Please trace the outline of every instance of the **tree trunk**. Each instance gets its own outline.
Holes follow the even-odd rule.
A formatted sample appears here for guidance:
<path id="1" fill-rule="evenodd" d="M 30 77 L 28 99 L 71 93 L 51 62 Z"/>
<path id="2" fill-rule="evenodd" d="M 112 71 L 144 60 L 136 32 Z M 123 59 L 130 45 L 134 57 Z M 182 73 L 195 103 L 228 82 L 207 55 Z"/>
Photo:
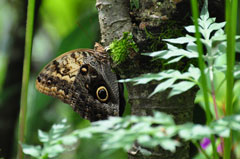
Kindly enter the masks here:
<path id="1" fill-rule="evenodd" d="M 191 9 L 189 0 L 161 0 L 163 1 L 155 0 L 97 0 L 96 6 L 97 6 L 99 13 L 99 20 L 101 32 L 101 41 L 104 46 L 108 46 L 114 39 L 119 39 L 123 34 L 123 32 L 129 32 L 133 34 L 133 38 L 139 48 L 139 52 L 132 55 L 126 60 L 120 64 L 114 65 L 115 72 L 122 78 L 127 78 L 136 77 L 143 73 L 154 72 L 159 72 L 167 68 L 158 61 L 153 62 L 150 58 L 141 56 L 140 53 L 147 52 L 152 52 L 158 50 L 166 49 L 166 46 L 162 40 L 168 38 L 174 38 L 185 35 L 184 25 L 185 26 L 192 24 L 191 17 Z M 159 93 L 148 99 L 149 94 L 153 91 L 157 84 L 156 81 L 145 85 L 134 85 L 130 83 L 127 83 L 127 87 L 129 95 L 129 102 L 131 105 L 131 115 L 152 115 L 154 110 L 165 112 L 173 116 L 177 124 L 181 124 L 191 120 L 192 122 L 194 101 L 196 89 L 192 89 L 183 94 L 172 97 L 168 99 L 168 90 L 162 93 Z M 151 150 L 152 154 L 151 156 L 145 157 L 137 150 L 132 149 L 129 153 L 129 158 L 132 159 L 146 158 L 153 159 L 185 159 L 189 158 L 189 142 L 182 142 L 180 146 L 174 154 L 159 147 Z M 210 7 L 215 7 L 213 13 L 220 17 L 224 17 L 224 9 L 220 8 L 224 5 L 223 0 L 218 0 L 213 2 L 209 2 Z M 172 68 L 182 70 L 188 66 L 187 61 L 177 63 L 177 65 L 170 65 L 167 69 Z"/>

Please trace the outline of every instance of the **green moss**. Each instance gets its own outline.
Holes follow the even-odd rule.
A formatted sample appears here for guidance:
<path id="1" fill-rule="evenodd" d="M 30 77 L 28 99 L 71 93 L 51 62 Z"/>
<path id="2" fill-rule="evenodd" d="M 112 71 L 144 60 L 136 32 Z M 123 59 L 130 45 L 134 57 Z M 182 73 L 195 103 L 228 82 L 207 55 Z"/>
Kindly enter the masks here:
<path id="1" fill-rule="evenodd" d="M 111 43 L 109 47 L 111 52 L 110 51 L 110 55 L 115 64 L 119 64 L 125 61 L 129 54 L 133 51 L 138 52 L 139 49 L 138 48 L 136 44 L 133 40 L 133 38 L 132 34 L 128 33 L 129 32 L 125 32 L 124 31 L 123 36 L 120 40 L 115 40 Z"/>
<path id="2" fill-rule="evenodd" d="M 130 0 L 130 8 L 133 9 L 134 8 L 139 9 L 139 0 Z"/>
<path id="3" fill-rule="evenodd" d="M 168 39 L 170 38 L 183 36 L 183 28 L 179 28 L 178 25 L 175 21 L 170 21 L 169 19 L 168 24 L 163 25 L 158 32 L 158 33 L 155 34 L 150 32 L 145 28 L 145 31 L 146 37 L 150 42 L 150 44 L 148 50 L 155 51 L 159 50 L 160 49 L 162 50 L 167 49 L 166 42 L 162 41 L 164 39 Z"/>

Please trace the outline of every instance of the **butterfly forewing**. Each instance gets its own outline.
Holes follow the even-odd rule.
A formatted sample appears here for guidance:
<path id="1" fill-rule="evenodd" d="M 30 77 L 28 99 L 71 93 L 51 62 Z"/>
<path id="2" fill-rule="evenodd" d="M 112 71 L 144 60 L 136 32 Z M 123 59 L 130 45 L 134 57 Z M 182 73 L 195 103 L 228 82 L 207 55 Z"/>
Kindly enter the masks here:
<path id="1" fill-rule="evenodd" d="M 88 56 L 93 53 L 93 50 L 89 49 L 80 49 L 76 50 L 73 50 L 69 52 L 65 53 L 53 60 L 43 68 L 43 69 L 39 74 L 36 81 L 36 87 L 40 92 L 60 99 L 64 102 L 70 104 L 71 104 L 71 95 L 70 91 L 73 83 L 78 73 L 80 68 L 84 63 L 84 59 Z"/>

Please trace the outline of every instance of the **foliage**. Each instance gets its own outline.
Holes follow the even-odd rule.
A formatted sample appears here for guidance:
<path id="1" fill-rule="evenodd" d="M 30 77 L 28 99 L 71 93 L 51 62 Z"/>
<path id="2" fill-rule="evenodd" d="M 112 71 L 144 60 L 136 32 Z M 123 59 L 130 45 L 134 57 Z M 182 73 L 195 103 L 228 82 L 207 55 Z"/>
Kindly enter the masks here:
<path id="1" fill-rule="evenodd" d="M 161 72 L 157 73 L 151 73 L 145 74 L 135 78 L 130 79 L 120 80 L 120 82 L 135 82 L 135 84 L 145 84 L 154 80 L 161 81 L 161 82 L 155 89 L 150 96 L 154 95 L 156 93 L 164 91 L 169 88 L 172 89 L 168 97 L 182 93 L 192 88 L 195 84 L 199 85 L 200 73 L 200 69 L 192 65 L 191 65 L 187 72 L 182 74 L 177 70 L 165 70 Z M 199 30 L 202 36 L 201 41 L 207 49 L 206 55 L 204 55 L 204 60 L 208 63 L 208 68 L 204 71 L 212 73 L 212 72 L 215 67 L 215 61 L 224 56 L 226 48 L 226 35 L 223 29 L 226 23 L 225 22 L 219 23 L 215 22 L 216 18 L 210 18 L 208 11 L 202 11 L 199 19 L 198 20 L 200 26 Z M 187 34 L 186 36 L 173 39 L 164 39 L 167 44 L 168 50 L 163 50 L 150 53 L 144 53 L 141 55 L 149 56 L 158 59 L 163 59 L 167 61 L 166 64 L 170 64 L 175 63 L 184 58 L 193 59 L 198 57 L 198 53 L 196 41 L 196 38 L 192 36 Z M 184 28 L 190 33 L 196 33 L 194 26 L 195 25 L 191 25 Z M 235 66 L 235 77 L 239 79 L 239 73 L 238 69 L 240 66 L 239 64 Z M 186 49 L 176 47 L 171 44 L 182 44 L 186 45 Z M 226 66 L 227 65 L 222 65 L 215 68 L 225 72 Z M 183 87 L 184 85 L 188 85 L 188 88 Z M 239 35 L 235 38 L 239 39 Z M 188 81 L 182 81 L 186 79 Z"/>
<path id="2" fill-rule="evenodd" d="M 169 97 L 176 95 L 188 90 L 198 83 L 198 78 L 199 80 L 200 74 L 199 69 L 191 65 L 188 70 L 188 72 L 182 73 L 181 73 L 177 70 L 168 70 L 160 72 L 156 74 L 149 73 L 139 77 L 131 79 L 120 80 L 120 82 L 137 82 L 134 84 L 145 84 L 153 80 L 161 81 L 164 80 L 166 81 L 161 82 L 149 96 L 150 97 L 157 93 L 165 90 L 168 88 L 172 88 L 172 89 L 169 94 Z M 175 84 L 174 84 L 177 80 L 181 80 L 181 81 Z"/>
<path id="3" fill-rule="evenodd" d="M 22 144 L 23 150 L 24 153 L 32 156 L 36 158 L 46 159 L 49 158 L 54 158 L 56 157 L 63 152 L 72 150 L 72 148 L 68 148 L 67 146 L 72 145 L 77 142 L 77 138 L 74 136 L 65 136 L 63 137 L 64 134 L 69 127 L 70 126 L 66 124 L 66 119 L 64 119 L 58 124 L 54 124 L 50 130 L 49 133 L 44 132 L 40 130 L 38 130 L 38 135 L 39 139 L 43 144 L 43 146 L 35 146 L 24 144 Z"/>
<path id="4" fill-rule="evenodd" d="M 132 34 L 128 33 L 129 32 L 125 32 L 124 31 L 123 36 L 120 40 L 115 40 L 110 44 L 109 48 L 111 52 L 110 53 L 111 56 L 113 60 L 116 64 L 119 64 L 125 61 L 129 54 L 133 51 L 138 52 L 138 48 L 134 41 L 133 42 L 133 38 Z"/>
<path id="5" fill-rule="evenodd" d="M 197 141 L 214 134 L 223 137 L 228 137 L 230 134 L 230 130 L 240 131 L 240 115 L 231 116 L 212 122 L 209 126 L 199 125 L 195 125 L 191 123 L 188 123 L 180 125 L 176 125 L 172 117 L 164 113 L 159 112 L 155 112 L 153 116 L 128 116 L 120 118 L 121 117 L 110 117 L 109 119 L 95 122 L 89 127 L 80 130 L 76 130 L 67 135 L 63 135 L 69 127 L 66 124 L 66 120 L 64 120 L 59 124 L 53 125 L 49 133 L 38 131 L 39 139 L 43 144 L 43 147 L 39 146 L 23 145 L 23 149 L 24 153 L 38 158 L 52 158 L 65 151 L 70 150 L 63 146 L 76 144 L 79 139 L 84 138 L 90 138 L 93 136 L 99 136 L 95 139 L 102 141 L 102 150 L 109 151 L 110 154 L 119 149 L 125 150 L 126 152 L 130 150 L 136 141 L 144 147 L 144 148 L 139 149 L 142 153 L 150 155 L 150 152 L 145 148 L 152 148 L 159 145 L 164 149 L 175 153 L 177 147 L 181 145 L 178 138 L 179 137 L 187 141 Z"/>
<path id="6" fill-rule="evenodd" d="M 196 84 L 200 89 L 201 95 L 198 92 L 198 99 L 200 95 L 203 100 L 204 98 L 204 104 L 201 100 L 202 105 L 205 110 L 207 118 L 207 124 L 208 126 L 213 119 L 219 119 L 219 108 L 221 108 L 222 114 L 220 115 L 231 115 L 233 112 L 233 100 L 239 100 L 236 96 L 238 91 L 233 92 L 238 86 L 234 86 L 233 77 L 239 79 L 239 65 L 238 61 L 234 66 L 235 51 L 238 51 L 239 43 L 237 43 L 237 47 L 235 47 L 235 40 L 239 39 L 232 30 L 237 30 L 233 27 L 234 21 L 236 7 L 234 9 L 230 14 L 233 14 L 231 19 L 227 19 L 229 23 L 226 28 L 232 25 L 230 30 L 227 29 L 227 35 L 223 30 L 226 24 L 225 22 L 220 23 L 216 23 L 214 18 L 210 18 L 207 8 L 207 2 L 206 0 L 199 18 L 197 18 L 197 5 L 196 1 L 192 0 L 192 4 L 195 26 L 193 25 L 185 27 L 187 32 L 195 34 L 196 38 L 188 35 L 174 39 L 165 39 L 169 50 L 158 51 L 150 53 L 144 53 L 143 55 L 149 56 L 158 59 L 163 59 L 168 62 L 165 64 L 170 64 L 175 63 L 184 58 L 193 59 L 199 58 L 199 68 L 196 68 L 191 64 L 187 72 L 181 73 L 176 70 L 167 70 L 157 73 L 148 73 L 136 78 L 122 80 L 119 82 L 135 82 L 135 84 L 145 84 L 154 80 L 160 81 L 161 82 L 150 95 L 150 97 L 156 93 L 171 89 L 168 97 L 182 93 L 190 89 Z M 226 85 L 227 91 L 226 96 L 227 98 L 222 97 L 223 103 L 223 107 L 218 107 L 216 97 L 223 84 Z M 230 156 L 231 142 L 230 140 L 231 136 L 225 138 L 224 149 L 227 153 L 223 154 L 226 159 Z M 218 158 L 215 142 L 215 138 L 212 133 L 211 138 L 212 147 L 214 158 Z M 216 76 L 226 73 L 222 81 L 217 81 Z M 179 48 L 175 46 L 181 44 L 186 45 L 186 49 Z M 236 6 L 236 1 L 232 1 L 229 6 Z M 206 51 L 204 55 L 203 52 L 202 43 Z M 212 103 L 211 108 L 209 105 L 209 99 Z M 206 156 L 208 155 L 202 150 Z M 234 109 L 236 113 L 238 110 Z M 221 138 L 221 144 L 223 144 L 222 140 Z M 226 78 L 227 82 L 225 83 Z"/>

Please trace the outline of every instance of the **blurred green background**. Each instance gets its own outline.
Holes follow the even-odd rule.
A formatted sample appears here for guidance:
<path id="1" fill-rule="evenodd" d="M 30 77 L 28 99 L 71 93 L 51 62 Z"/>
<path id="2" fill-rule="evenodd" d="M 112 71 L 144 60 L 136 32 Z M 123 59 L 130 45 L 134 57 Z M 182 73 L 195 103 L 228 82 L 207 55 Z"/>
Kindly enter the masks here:
<path id="1" fill-rule="evenodd" d="M 66 118 L 71 126 L 71 131 L 88 126 L 89 122 L 80 118 L 79 115 L 74 112 L 71 107 L 51 97 L 38 93 L 35 88 L 35 80 L 38 73 L 42 67 L 55 57 L 67 51 L 78 48 L 93 48 L 95 42 L 99 41 L 100 37 L 97 10 L 95 6 L 96 0 L 36 0 L 35 17 L 33 44 L 31 74 L 29 86 L 28 105 L 26 135 L 26 144 L 39 144 L 36 130 L 40 129 L 44 131 L 48 131 L 52 124 L 60 121 L 61 119 Z M 25 34 L 26 14 L 27 0 L 0 0 L 0 158 L 16 158 L 17 135 L 18 119 L 20 100 L 24 48 Z M 59 158 L 100 159 L 105 158 L 112 159 L 126 158 L 126 154 L 122 152 L 117 152 L 111 156 L 101 151 L 95 139 L 80 141 L 77 150 L 62 154 Z"/>

